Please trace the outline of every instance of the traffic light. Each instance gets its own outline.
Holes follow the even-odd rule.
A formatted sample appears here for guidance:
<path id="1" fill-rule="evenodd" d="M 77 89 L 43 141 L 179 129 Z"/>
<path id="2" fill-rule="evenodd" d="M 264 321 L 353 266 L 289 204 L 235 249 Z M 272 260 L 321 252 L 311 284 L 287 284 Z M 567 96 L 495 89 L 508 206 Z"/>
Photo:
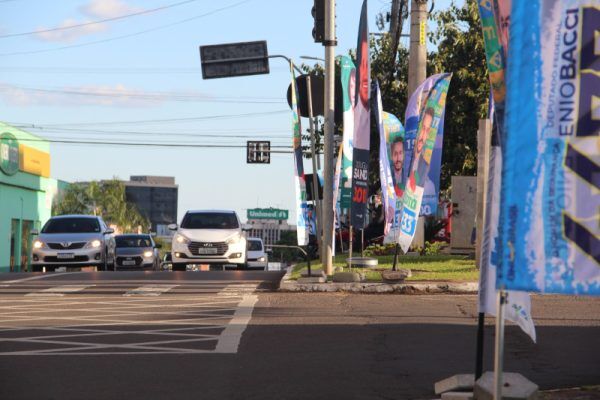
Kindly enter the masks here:
<path id="1" fill-rule="evenodd" d="M 325 0 L 314 0 L 314 4 L 311 11 L 314 21 L 314 27 L 312 31 L 312 35 L 316 43 L 322 43 L 325 38 Z"/>

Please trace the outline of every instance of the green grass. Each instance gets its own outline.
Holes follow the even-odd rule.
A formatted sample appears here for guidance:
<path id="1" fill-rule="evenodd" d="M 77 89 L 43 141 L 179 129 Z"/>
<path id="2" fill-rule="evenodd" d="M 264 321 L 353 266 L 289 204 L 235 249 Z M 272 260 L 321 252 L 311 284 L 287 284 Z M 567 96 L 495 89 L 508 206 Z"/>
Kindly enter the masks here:
<path id="1" fill-rule="evenodd" d="M 411 269 L 412 277 L 406 279 L 409 281 L 478 281 L 478 271 L 475 265 L 475 261 L 463 256 L 439 255 L 427 255 L 425 256 L 399 256 L 397 268 Z M 353 268 L 353 271 L 365 273 L 367 281 L 372 282 L 377 282 L 381 281 L 380 270 L 392 268 L 393 259 L 393 255 L 387 256 L 375 256 L 379 261 L 379 266 L 373 269 Z M 349 271 L 346 264 L 347 254 L 342 255 L 337 255 L 334 259 L 334 267 L 343 267 L 345 271 Z M 301 270 L 306 269 L 306 263 L 300 263 L 294 267 L 292 274 L 291 279 L 298 279 L 301 275 Z M 321 269 L 322 265 L 319 263 L 311 263 L 311 269 Z"/>

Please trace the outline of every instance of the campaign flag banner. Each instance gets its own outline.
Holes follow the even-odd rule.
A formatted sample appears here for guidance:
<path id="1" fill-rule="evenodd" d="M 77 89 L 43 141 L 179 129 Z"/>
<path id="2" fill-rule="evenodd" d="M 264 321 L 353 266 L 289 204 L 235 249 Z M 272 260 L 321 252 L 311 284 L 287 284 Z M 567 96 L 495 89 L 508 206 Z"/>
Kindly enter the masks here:
<path id="1" fill-rule="evenodd" d="M 333 226 L 332 245 L 332 256 L 335 256 L 336 249 L 335 246 L 335 230 L 340 228 L 340 218 L 341 214 L 340 199 L 340 194 L 341 172 L 343 153 L 343 142 L 339 147 L 337 159 L 336 160 L 334 176 L 333 200 L 334 220 Z"/>
<path id="2" fill-rule="evenodd" d="M 429 93 L 433 86 L 444 74 L 437 74 L 426 79 L 412 94 L 409 100 L 405 114 L 405 132 L 404 149 L 404 173 L 399 187 L 404 190 L 410 169 L 414 152 L 414 145 L 420 120 L 421 114 L 425 106 Z M 439 182 L 441 166 L 441 158 L 443 139 L 443 115 L 442 115 L 438 134 L 440 138 L 436 140 L 433 151 L 431 165 L 429 174 L 424 186 L 425 189 L 423 202 L 424 206 L 419 211 L 419 215 L 430 215 L 436 213 L 439 195 Z"/>
<path id="3" fill-rule="evenodd" d="M 482 2 L 478 3 L 488 67 L 491 89 L 488 114 L 493 124 L 490 157 L 488 161 L 489 171 L 486 188 L 485 201 L 484 223 L 481 247 L 479 283 L 479 312 L 497 316 L 497 299 L 496 280 L 497 268 L 492 257 L 498 235 L 498 228 L 502 159 L 499 127 L 503 127 L 504 113 L 505 84 L 504 77 L 508 32 L 508 23 L 510 19 L 510 0 L 495 0 L 488 2 Z M 531 301 L 529 293 L 516 291 L 506 291 L 506 297 L 504 311 L 505 318 L 517 324 L 535 343 L 536 339 L 536 332 L 531 313 Z M 498 101 L 500 107 L 495 107 L 494 94 Z"/>
<path id="4" fill-rule="evenodd" d="M 308 245 L 309 235 L 308 207 L 307 200 L 306 183 L 303 166 L 303 160 L 302 155 L 300 115 L 297 100 L 297 94 L 298 92 L 293 65 L 290 61 L 291 81 L 292 125 L 293 131 L 293 153 L 295 174 L 296 210 L 297 217 L 296 221 L 297 229 L 297 241 L 299 246 Z"/>
<path id="5" fill-rule="evenodd" d="M 501 138 L 503 160 L 498 242 L 495 255 L 497 263 L 497 288 L 550 293 L 600 295 L 600 227 L 598 216 L 600 205 L 600 148 L 599 144 L 600 124 L 600 9 L 597 1 L 583 0 L 546 1 L 532 0 L 526 2 L 514 1 L 512 5 L 508 55 L 505 131 Z"/>
<path id="6" fill-rule="evenodd" d="M 404 160 L 405 156 L 404 149 L 404 139 L 405 133 L 404 128 L 399 119 L 392 114 L 383 111 L 382 115 L 383 119 L 383 129 L 386 142 L 387 158 L 389 161 L 389 167 L 391 174 L 395 200 L 394 216 L 390 230 L 384 237 L 384 243 L 396 243 L 400 230 L 400 226 L 402 207 L 402 200 L 403 188 L 400 187 L 404 166 Z"/>
<path id="7" fill-rule="evenodd" d="M 350 57 L 345 55 L 340 57 L 342 95 L 343 113 L 343 156 L 341 170 L 340 208 L 347 209 L 350 207 L 352 194 L 352 170 L 353 148 L 354 122 L 354 107 L 356 80 L 356 72 L 354 63 Z"/>
<path id="8" fill-rule="evenodd" d="M 367 0 L 364 0 L 362 5 L 357 46 L 357 59 L 358 69 L 356 73 L 356 79 L 357 83 L 355 93 L 353 149 L 352 172 L 352 190 L 351 217 L 352 225 L 358 229 L 364 229 L 367 213 L 367 203 L 369 194 L 368 181 L 368 170 L 370 154 L 370 70 L 369 37 L 367 17 Z"/>
<path id="9" fill-rule="evenodd" d="M 450 83 L 451 74 L 443 74 L 434 84 L 429 92 L 425 106 L 420 118 L 411 166 L 403 196 L 403 207 L 398 242 L 405 254 L 409 249 L 416 231 L 417 221 L 424 192 L 424 186 L 427 179 L 438 129 L 445 106 L 448 88 Z"/>
<path id="10" fill-rule="evenodd" d="M 387 235 L 391 230 L 396 212 L 396 198 L 393 178 L 390 166 L 388 142 L 384 128 L 381 93 L 379 85 L 377 82 L 375 88 L 376 101 L 375 106 L 376 106 L 375 115 L 376 115 L 380 141 L 379 146 L 379 163 L 380 181 L 382 197 L 382 205 L 384 213 L 384 235 Z"/>

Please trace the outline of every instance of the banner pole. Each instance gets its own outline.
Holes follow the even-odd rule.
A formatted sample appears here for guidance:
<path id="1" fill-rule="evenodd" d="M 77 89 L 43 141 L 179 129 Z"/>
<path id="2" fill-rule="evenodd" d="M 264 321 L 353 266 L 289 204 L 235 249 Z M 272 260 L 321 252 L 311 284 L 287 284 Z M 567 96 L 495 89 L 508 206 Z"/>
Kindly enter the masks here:
<path id="1" fill-rule="evenodd" d="M 504 335 L 504 306 L 506 302 L 506 293 L 503 286 L 498 292 L 497 297 L 498 301 L 497 308 L 496 324 L 495 351 L 494 374 L 494 400 L 502 400 L 503 372 Z"/>
<path id="2" fill-rule="evenodd" d="M 484 326 L 485 314 L 481 312 L 478 315 L 478 325 L 477 336 L 476 353 L 475 376 L 475 382 L 480 378 L 482 374 L 483 364 L 483 359 L 484 337 Z"/>
<path id="3" fill-rule="evenodd" d="M 397 243 L 396 242 L 394 257 L 393 262 L 392 271 L 396 271 L 397 270 L 396 266 L 397 264 L 399 248 L 399 244 Z"/>

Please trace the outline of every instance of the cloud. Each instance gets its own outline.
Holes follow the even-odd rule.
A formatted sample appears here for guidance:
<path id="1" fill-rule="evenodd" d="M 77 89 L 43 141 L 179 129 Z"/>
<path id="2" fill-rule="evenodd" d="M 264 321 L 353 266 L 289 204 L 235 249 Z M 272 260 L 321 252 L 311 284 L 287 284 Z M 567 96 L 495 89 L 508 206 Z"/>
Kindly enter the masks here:
<path id="1" fill-rule="evenodd" d="M 154 107 L 163 103 L 165 98 L 145 91 L 128 88 L 122 84 L 103 86 L 92 85 L 73 87 L 66 87 L 59 89 L 38 89 L 22 87 L 0 83 L 0 97 L 6 105 L 25 107 L 30 106 L 96 106 L 119 107 Z M 83 95 L 76 93 L 84 93 Z"/>
<path id="2" fill-rule="evenodd" d="M 71 43 L 83 36 L 96 33 L 103 32 L 108 30 L 108 25 L 100 23 L 101 24 L 96 24 L 88 25 L 76 28 L 37 33 L 36 36 L 39 40 L 50 42 L 56 42 Z M 79 21 L 72 19 L 67 19 L 61 23 L 58 27 L 67 27 L 84 23 L 91 21 Z M 38 30 L 45 30 L 45 27 L 39 27 Z"/>
<path id="3" fill-rule="evenodd" d="M 92 0 L 87 4 L 81 7 L 80 6 L 80 11 L 84 14 L 90 17 L 100 19 L 104 19 L 116 17 L 141 11 L 144 9 L 142 8 L 131 6 L 120 0 Z"/>

